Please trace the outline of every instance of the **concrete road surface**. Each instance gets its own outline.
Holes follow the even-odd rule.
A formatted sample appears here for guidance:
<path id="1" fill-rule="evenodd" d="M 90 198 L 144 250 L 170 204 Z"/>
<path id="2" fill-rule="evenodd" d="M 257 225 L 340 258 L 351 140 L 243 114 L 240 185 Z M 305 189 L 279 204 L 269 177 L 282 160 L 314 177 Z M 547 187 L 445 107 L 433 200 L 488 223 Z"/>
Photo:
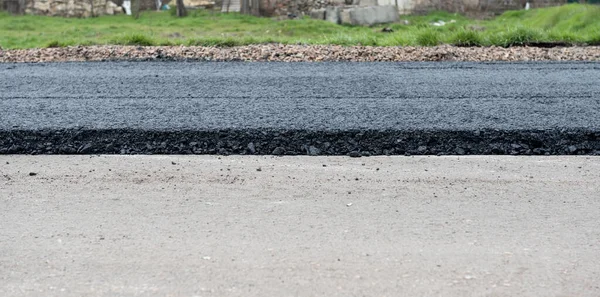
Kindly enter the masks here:
<path id="1" fill-rule="evenodd" d="M 0 296 L 589 296 L 600 297 L 600 157 L 376 157 L 355 159 L 344 157 L 90 156 L 0 156 Z"/>

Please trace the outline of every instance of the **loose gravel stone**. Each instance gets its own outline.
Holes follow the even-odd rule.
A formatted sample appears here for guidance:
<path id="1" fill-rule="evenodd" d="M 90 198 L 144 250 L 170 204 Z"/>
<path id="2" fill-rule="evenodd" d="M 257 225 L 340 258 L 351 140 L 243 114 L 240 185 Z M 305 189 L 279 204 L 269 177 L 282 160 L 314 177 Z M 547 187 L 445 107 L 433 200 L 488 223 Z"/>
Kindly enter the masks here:
<path id="1" fill-rule="evenodd" d="M 387 47 L 353 46 L 348 47 L 331 45 L 297 45 L 264 44 L 234 47 L 161 46 L 153 47 L 125 46 L 84 46 L 53 48 L 9 50 L 0 50 L 0 62 L 53 62 L 78 61 L 146 60 L 150 61 L 163 60 L 233 61 L 280 61 L 284 62 L 319 61 L 354 61 L 358 62 L 375 61 L 536 61 L 600 61 L 600 46 L 543 48 L 539 47 L 458 47 L 447 45 L 432 47 Z"/>
<path id="2" fill-rule="evenodd" d="M 249 152 L 252 154 L 256 153 L 256 149 L 254 143 L 250 142 L 247 147 Z"/>
<path id="3" fill-rule="evenodd" d="M 308 147 L 307 151 L 308 155 L 315 156 L 320 154 L 321 152 L 322 151 L 314 146 L 309 146 L 311 147 Z"/>
<path id="4" fill-rule="evenodd" d="M 573 154 L 576 152 L 577 152 L 578 148 L 574 145 L 572 145 L 567 148 L 568 153 Z"/>
<path id="5" fill-rule="evenodd" d="M 355 158 L 362 157 L 362 154 L 360 152 L 356 151 L 352 151 L 348 153 L 348 156 Z"/>
<path id="6" fill-rule="evenodd" d="M 272 152 L 273 155 L 282 155 L 287 151 L 282 147 L 276 147 Z"/>

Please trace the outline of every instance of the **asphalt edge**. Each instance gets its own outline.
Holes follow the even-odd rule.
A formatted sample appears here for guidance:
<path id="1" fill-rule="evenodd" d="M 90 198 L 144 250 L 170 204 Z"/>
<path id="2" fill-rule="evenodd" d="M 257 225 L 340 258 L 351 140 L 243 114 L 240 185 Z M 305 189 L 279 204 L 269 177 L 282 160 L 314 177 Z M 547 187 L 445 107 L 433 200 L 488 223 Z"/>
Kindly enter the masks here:
<path id="1" fill-rule="evenodd" d="M 180 130 L 176 131 L 128 129 L 61 129 L 29 130 L 0 130 L 0 154 L 179 154 L 262 155 L 347 155 L 355 157 L 377 155 L 600 155 L 600 130 L 580 129 L 520 130 L 499 130 L 487 129 L 471 131 L 425 130 L 336 130 L 329 131 L 250 129 L 198 130 Z"/>

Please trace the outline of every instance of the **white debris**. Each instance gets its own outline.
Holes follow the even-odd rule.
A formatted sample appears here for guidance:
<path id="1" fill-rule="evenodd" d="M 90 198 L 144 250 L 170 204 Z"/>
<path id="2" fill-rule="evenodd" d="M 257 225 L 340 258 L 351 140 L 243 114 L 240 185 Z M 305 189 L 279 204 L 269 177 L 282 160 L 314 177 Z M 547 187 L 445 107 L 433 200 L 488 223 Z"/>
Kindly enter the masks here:
<path id="1" fill-rule="evenodd" d="M 122 5 L 123 9 L 124 8 L 127 15 L 131 15 L 131 1 L 129 0 L 125 0 Z"/>
<path id="2" fill-rule="evenodd" d="M 451 20 L 448 22 L 442 21 L 444 20 L 439 20 L 439 21 L 431 23 L 431 25 L 439 27 L 444 26 L 449 23 L 456 23 L 456 20 Z"/>

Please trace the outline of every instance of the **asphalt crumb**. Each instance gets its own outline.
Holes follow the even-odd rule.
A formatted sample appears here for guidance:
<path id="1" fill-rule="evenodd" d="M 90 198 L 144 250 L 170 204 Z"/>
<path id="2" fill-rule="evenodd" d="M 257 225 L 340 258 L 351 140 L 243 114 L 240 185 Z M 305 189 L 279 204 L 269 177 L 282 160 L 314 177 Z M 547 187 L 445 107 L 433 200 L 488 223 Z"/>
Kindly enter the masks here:
<path id="1" fill-rule="evenodd" d="M 354 158 L 383 155 L 595 155 L 600 155 L 600 131 L 580 129 L 522 130 L 482 130 L 472 131 L 416 130 L 409 131 L 401 130 L 368 131 L 360 134 L 356 131 L 267 130 L 251 129 L 239 129 L 196 131 L 163 131 L 124 129 L 104 130 L 58 129 L 56 130 L 0 130 L 0 154 L 46 154 L 53 155 L 82 154 L 86 155 L 107 154 L 133 155 L 137 154 L 222 155 L 269 155 L 348 156 Z M 171 165 L 179 164 L 172 160 Z"/>

